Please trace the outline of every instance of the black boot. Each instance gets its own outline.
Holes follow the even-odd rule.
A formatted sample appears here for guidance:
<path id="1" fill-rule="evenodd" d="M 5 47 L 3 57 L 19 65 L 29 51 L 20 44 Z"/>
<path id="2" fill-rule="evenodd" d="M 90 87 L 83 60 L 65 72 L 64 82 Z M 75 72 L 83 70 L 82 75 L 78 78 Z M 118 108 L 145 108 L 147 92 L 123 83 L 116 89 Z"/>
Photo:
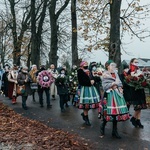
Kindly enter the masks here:
<path id="1" fill-rule="evenodd" d="M 139 127 L 140 128 L 144 128 L 144 127 L 141 123 L 140 119 L 137 119 L 136 122 Z"/>
<path id="2" fill-rule="evenodd" d="M 83 120 L 86 121 L 85 114 L 84 116 L 84 112 L 82 112 L 81 115 Z"/>
<path id="3" fill-rule="evenodd" d="M 120 135 L 118 134 L 117 127 L 117 121 L 115 119 L 113 122 L 113 127 L 112 136 L 118 139 L 121 139 Z"/>
<path id="4" fill-rule="evenodd" d="M 138 124 L 137 126 L 136 118 L 134 117 L 133 117 L 129 120 L 133 123 L 131 124 L 137 128 Z"/>
<path id="5" fill-rule="evenodd" d="M 25 111 L 26 110 L 28 109 L 26 105 L 26 97 L 22 97 L 22 107 Z"/>
<path id="6" fill-rule="evenodd" d="M 107 121 L 105 120 L 103 120 L 102 124 L 100 126 L 100 130 L 101 136 L 105 135 L 105 128 Z"/>
<path id="7" fill-rule="evenodd" d="M 85 123 L 87 126 L 91 126 L 91 122 L 90 124 L 88 116 L 89 115 L 85 116 Z"/>

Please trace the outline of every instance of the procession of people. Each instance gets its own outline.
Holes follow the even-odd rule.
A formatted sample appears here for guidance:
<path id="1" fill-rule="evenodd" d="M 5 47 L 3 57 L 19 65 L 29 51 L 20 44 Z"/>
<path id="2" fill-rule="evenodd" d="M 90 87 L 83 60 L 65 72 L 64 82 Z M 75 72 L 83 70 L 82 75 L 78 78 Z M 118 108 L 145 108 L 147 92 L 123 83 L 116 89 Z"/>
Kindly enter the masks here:
<path id="1" fill-rule="evenodd" d="M 25 110 L 29 110 L 26 101 L 28 100 L 28 96 L 32 96 L 33 102 L 39 102 L 40 108 L 44 107 L 44 98 L 43 94 L 45 91 L 47 109 L 53 109 L 51 102 L 52 99 L 56 100 L 58 94 L 59 100 L 59 105 L 61 113 L 65 113 L 65 109 L 69 108 L 68 102 L 69 100 L 73 107 L 84 110 L 80 115 L 87 126 L 91 126 L 92 124 L 90 121 L 89 111 L 92 109 L 97 109 L 97 114 L 100 119 L 100 130 L 101 136 L 105 136 L 105 127 L 108 122 L 112 122 L 112 136 L 118 139 L 122 138 L 121 137 L 118 132 L 117 127 L 118 122 L 123 121 L 130 120 L 133 126 L 137 128 L 144 128 L 144 126 L 141 122 L 141 117 L 142 109 L 146 109 L 146 97 L 144 89 L 148 85 L 143 83 L 147 81 L 145 76 L 144 71 L 140 70 L 138 66 L 138 59 L 133 58 L 130 63 L 131 64 L 121 66 L 123 70 L 121 74 L 118 74 L 117 70 L 117 66 L 114 61 L 108 60 L 103 67 L 96 62 L 91 62 L 89 65 L 87 61 L 82 61 L 79 66 L 73 65 L 71 70 L 67 70 L 66 67 L 63 65 L 57 69 L 53 63 L 47 69 L 45 65 L 41 65 L 39 69 L 35 63 L 29 68 L 25 66 L 19 68 L 15 63 L 12 67 L 7 64 L 4 66 L 1 80 L 2 84 L 1 87 L 1 91 L 4 96 L 8 97 L 14 106 L 17 102 L 18 95 L 22 97 L 22 108 Z M 133 105 L 134 111 L 133 115 L 130 114 L 130 106 Z M 34 93 L 38 93 L 38 98 L 37 100 Z M 137 83 L 133 84 L 135 80 L 135 78 Z M 142 78 L 143 84 L 140 83 Z"/>

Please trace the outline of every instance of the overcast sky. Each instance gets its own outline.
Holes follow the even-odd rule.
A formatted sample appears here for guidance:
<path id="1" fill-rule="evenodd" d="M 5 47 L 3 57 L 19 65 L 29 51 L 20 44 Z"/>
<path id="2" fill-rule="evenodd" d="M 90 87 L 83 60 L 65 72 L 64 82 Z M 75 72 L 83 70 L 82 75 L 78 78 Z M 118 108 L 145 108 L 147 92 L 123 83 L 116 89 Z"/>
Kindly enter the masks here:
<path id="1" fill-rule="evenodd" d="M 138 57 L 145 58 L 149 58 L 150 60 L 150 37 L 145 39 L 144 42 L 140 41 L 137 37 L 134 37 L 133 40 L 131 40 L 129 35 L 126 35 L 124 40 L 122 42 L 126 44 L 122 46 L 125 48 L 123 49 L 127 52 L 126 54 L 123 50 L 122 53 L 122 60 L 126 59 L 130 60 L 130 59 L 135 57 L 136 58 L 140 58 Z M 103 52 L 99 50 L 100 51 L 94 51 L 92 55 L 91 54 L 91 58 L 87 58 L 88 61 L 94 61 L 99 62 L 100 60 L 103 64 L 108 60 L 108 56 Z M 150 19 L 148 19 L 143 22 L 147 23 L 145 24 L 145 28 L 149 28 L 149 32 L 150 30 Z M 150 0 L 142 0 L 140 1 L 144 4 L 146 4 L 150 3 Z M 125 3 L 121 4 L 124 5 L 124 4 Z M 127 0 L 130 1 L 132 0 Z M 124 1 L 126 0 L 122 0 Z M 150 17 L 150 14 L 149 15 Z"/>

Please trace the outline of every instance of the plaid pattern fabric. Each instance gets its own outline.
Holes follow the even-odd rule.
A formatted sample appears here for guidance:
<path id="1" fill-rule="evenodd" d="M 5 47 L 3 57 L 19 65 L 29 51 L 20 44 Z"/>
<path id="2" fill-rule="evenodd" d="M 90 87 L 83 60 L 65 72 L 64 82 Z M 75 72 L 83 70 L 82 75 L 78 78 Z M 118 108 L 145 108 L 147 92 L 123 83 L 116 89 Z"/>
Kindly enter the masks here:
<path id="1" fill-rule="evenodd" d="M 90 86 L 83 86 L 81 87 L 80 96 L 79 103 L 82 104 L 94 104 L 99 102 L 100 100 L 99 94 L 98 93 L 95 87 L 93 86 L 88 87 Z"/>
<path id="2" fill-rule="evenodd" d="M 100 99 L 99 95 L 95 87 L 93 86 L 90 87 L 86 86 L 81 86 L 80 89 L 79 87 L 75 96 L 74 100 L 76 103 L 76 107 L 78 107 L 80 109 L 94 109 L 99 107 L 99 103 Z"/>
<path id="3" fill-rule="evenodd" d="M 108 93 L 107 98 L 107 114 L 110 115 L 115 115 L 128 113 L 128 111 L 126 103 L 124 97 L 114 90 L 112 90 Z"/>
<path id="4" fill-rule="evenodd" d="M 104 117 L 106 121 L 113 121 L 114 119 L 118 121 L 125 121 L 129 119 L 130 118 L 129 113 L 127 108 L 126 103 L 123 96 L 114 90 L 112 90 L 108 93 L 107 94 L 107 100 L 103 102 L 105 103 L 102 106 L 101 104 L 103 111 L 99 112 L 103 117 L 103 119 Z"/>

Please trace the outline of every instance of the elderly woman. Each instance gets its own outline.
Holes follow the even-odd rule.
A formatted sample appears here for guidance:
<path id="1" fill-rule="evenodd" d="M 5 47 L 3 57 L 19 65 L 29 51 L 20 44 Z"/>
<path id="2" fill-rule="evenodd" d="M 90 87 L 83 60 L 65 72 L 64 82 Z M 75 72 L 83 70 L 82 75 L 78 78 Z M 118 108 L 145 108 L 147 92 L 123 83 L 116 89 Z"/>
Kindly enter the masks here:
<path id="1" fill-rule="evenodd" d="M 117 73 L 116 72 L 116 65 L 112 60 L 110 60 L 105 63 L 106 70 L 103 74 L 102 83 L 103 88 L 105 92 L 104 97 L 106 100 L 106 102 L 104 108 L 103 118 L 103 122 L 100 127 L 101 135 L 104 135 L 105 126 L 108 121 L 114 122 L 113 123 L 113 125 L 112 136 L 117 138 L 121 138 L 117 131 L 117 122 L 121 121 L 125 121 L 125 120 L 129 119 L 129 115 L 125 100 L 124 99 L 123 95 L 122 84 Z"/>
<path id="2" fill-rule="evenodd" d="M 18 74 L 17 81 L 19 85 L 24 85 L 25 87 L 25 89 L 23 93 L 21 94 L 22 98 L 22 108 L 26 110 L 29 108 L 26 106 L 26 102 L 29 94 L 30 96 L 32 93 L 32 91 L 30 87 L 31 78 L 28 72 L 28 68 L 27 67 L 23 67 L 20 73 Z"/>

